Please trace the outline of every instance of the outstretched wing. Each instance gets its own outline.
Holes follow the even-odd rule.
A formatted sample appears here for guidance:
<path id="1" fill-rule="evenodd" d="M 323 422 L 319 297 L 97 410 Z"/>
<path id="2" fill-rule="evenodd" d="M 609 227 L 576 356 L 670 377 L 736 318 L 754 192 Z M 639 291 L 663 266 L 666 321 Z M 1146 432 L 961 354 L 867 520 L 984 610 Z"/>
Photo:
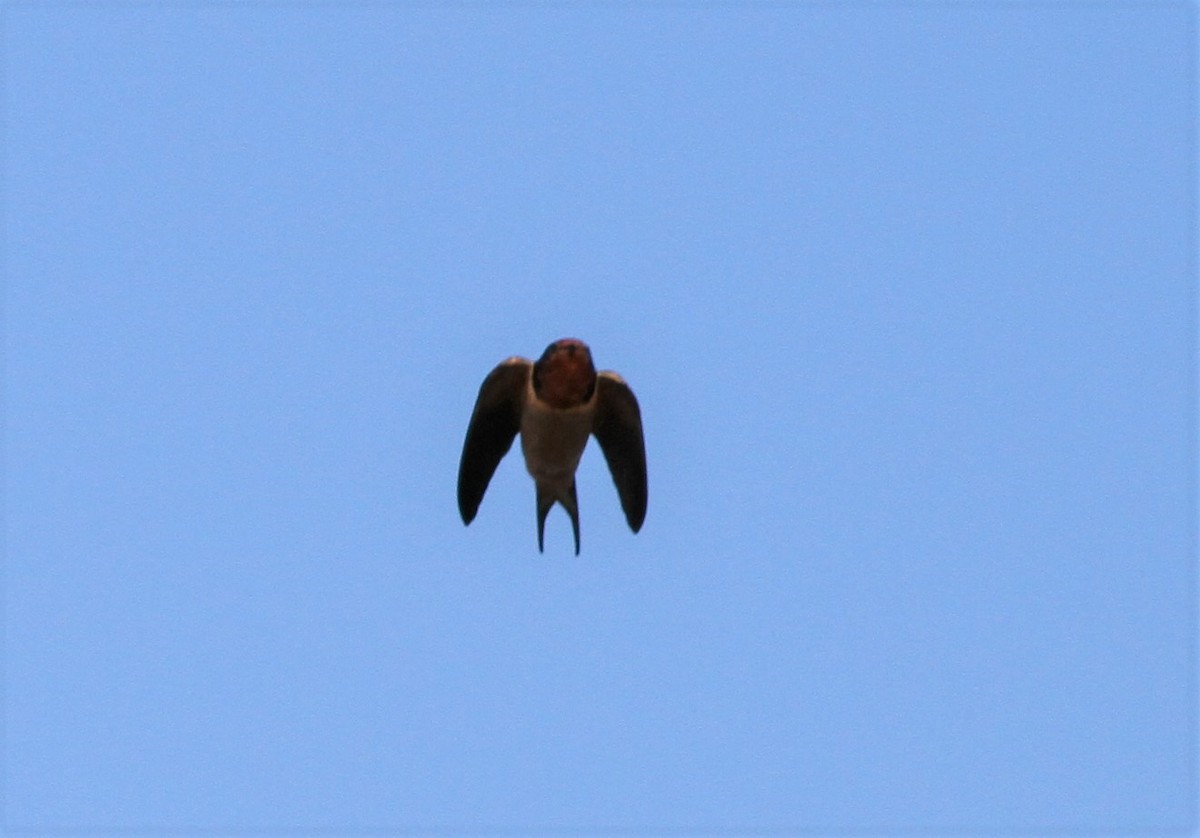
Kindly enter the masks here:
<path id="1" fill-rule="evenodd" d="M 510 358 L 499 365 L 488 375 L 481 386 L 468 428 L 460 461 L 457 489 L 458 504 L 463 521 L 467 525 L 474 519 L 490 481 L 500 461 L 509 450 L 520 427 L 523 396 L 533 364 L 525 358 Z"/>
<path id="2" fill-rule="evenodd" d="M 639 407 L 634 394 L 621 377 L 610 371 L 599 372 L 597 383 L 596 408 L 592 431 L 602 449 L 619 496 L 629 526 L 636 533 L 641 527 L 645 517 L 648 499 L 648 491 L 643 433 Z"/>

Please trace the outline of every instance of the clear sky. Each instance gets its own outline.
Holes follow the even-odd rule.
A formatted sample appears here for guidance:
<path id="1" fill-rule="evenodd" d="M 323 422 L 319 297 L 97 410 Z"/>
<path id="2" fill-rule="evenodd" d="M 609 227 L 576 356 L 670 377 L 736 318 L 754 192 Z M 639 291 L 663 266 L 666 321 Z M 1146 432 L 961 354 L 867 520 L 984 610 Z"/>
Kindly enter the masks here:
<path id="1" fill-rule="evenodd" d="M 1186 832 L 1196 827 L 1196 16 L 1194 3 L 201 3 L 9 3 L 3 12 L 4 526 L 4 818 L 9 831 L 625 831 L 1007 833 Z M 454 500 L 458 454 L 479 384 L 497 362 L 573 335 L 634 387 L 644 415 L 651 502 L 643 531 L 631 534 L 594 442 L 578 472 L 583 554 L 573 557 L 568 517 L 554 509 L 538 554 L 533 487 L 516 452 L 502 463 L 473 525 L 464 529 Z"/>

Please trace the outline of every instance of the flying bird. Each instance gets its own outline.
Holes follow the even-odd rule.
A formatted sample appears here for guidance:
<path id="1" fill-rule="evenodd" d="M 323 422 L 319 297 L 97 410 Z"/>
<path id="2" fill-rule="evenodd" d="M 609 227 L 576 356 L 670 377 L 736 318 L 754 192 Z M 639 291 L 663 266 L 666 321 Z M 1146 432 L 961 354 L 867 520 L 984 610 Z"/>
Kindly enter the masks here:
<path id="1" fill-rule="evenodd" d="M 543 551 L 545 519 L 555 502 L 561 504 L 571 518 L 576 556 L 581 546 L 575 473 L 590 434 L 596 437 L 612 475 L 628 525 L 635 534 L 643 524 L 647 506 L 647 479 L 643 434 L 639 406 L 631 389 L 615 371 L 595 371 L 589 347 L 580 340 L 562 339 L 550 344 L 536 362 L 520 357 L 510 357 L 491 371 L 481 386 L 468 427 L 461 456 L 457 488 L 458 505 L 464 524 L 469 525 L 476 515 L 491 478 L 519 432 L 526 467 L 536 486 L 538 550 Z"/>

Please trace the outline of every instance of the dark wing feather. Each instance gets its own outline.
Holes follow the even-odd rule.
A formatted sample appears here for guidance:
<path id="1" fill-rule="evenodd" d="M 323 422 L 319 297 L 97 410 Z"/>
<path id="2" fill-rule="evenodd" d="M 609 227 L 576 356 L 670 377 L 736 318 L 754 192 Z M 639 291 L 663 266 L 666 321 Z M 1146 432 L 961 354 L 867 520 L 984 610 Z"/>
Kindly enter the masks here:
<path id="1" fill-rule="evenodd" d="M 532 366 L 531 362 L 522 358 L 510 358 L 496 367 L 485 379 L 480 389 L 465 438 L 459 469 L 457 489 L 458 504 L 463 521 L 467 525 L 474 519 L 490 481 L 500 461 L 509 450 L 520 428 L 521 410 L 525 389 Z"/>
<path id="2" fill-rule="evenodd" d="M 635 396 L 624 380 L 614 373 L 606 371 L 600 373 L 597 380 L 596 411 L 593 423 L 593 433 L 600 445 L 619 495 L 622 507 L 630 528 L 636 533 L 641 527 L 645 517 L 648 499 L 646 464 L 642 426 L 639 407 Z"/>

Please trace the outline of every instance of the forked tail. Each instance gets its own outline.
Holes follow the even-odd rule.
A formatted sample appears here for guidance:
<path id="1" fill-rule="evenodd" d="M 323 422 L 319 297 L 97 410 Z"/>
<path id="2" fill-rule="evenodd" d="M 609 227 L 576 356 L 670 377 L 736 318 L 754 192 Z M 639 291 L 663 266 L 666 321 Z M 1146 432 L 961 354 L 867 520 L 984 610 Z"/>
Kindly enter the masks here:
<path id="1" fill-rule="evenodd" d="M 562 505 L 569 515 L 572 523 L 576 556 L 580 553 L 580 530 L 577 499 L 575 482 L 573 480 L 569 490 L 565 495 L 560 496 L 539 482 L 536 488 L 537 497 L 538 539 L 539 552 L 544 552 L 544 526 L 547 515 L 556 501 Z"/>

